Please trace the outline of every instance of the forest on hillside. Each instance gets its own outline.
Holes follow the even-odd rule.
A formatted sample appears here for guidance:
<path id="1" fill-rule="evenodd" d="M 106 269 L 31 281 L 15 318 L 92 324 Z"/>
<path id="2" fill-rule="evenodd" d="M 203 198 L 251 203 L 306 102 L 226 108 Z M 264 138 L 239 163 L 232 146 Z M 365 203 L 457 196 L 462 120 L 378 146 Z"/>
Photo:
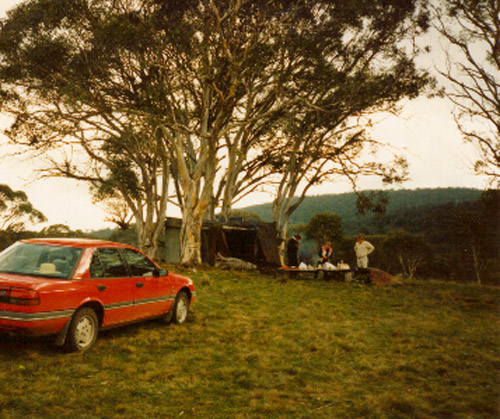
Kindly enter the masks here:
<path id="1" fill-rule="evenodd" d="M 337 213 L 341 218 L 344 235 L 355 235 L 359 233 L 370 234 L 380 234 L 395 228 L 399 228 L 400 218 L 410 215 L 406 212 L 413 209 L 417 212 L 421 211 L 425 212 L 426 207 L 448 204 L 458 204 L 462 202 L 475 201 L 481 196 L 481 190 L 470 188 L 424 188 L 412 190 L 408 189 L 383 191 L 387 199 L 387 205 L 385 213 L 381 215 L 377 215 L 372 212 L 361 214 L 357 207 L 357 195 L 353 193 L 331 194 L 312 196 L 306 198 L 292 215 L 290 221 L 291 225 L 308 223 L 312 216 L 318 213 Z M 272 203 L 267 203 L 243 208 L 245 212 L 255 213 L 265 221 L 271 221 Z M 382 191 L 366 191 L 366 195 L 379 193 Z"/>

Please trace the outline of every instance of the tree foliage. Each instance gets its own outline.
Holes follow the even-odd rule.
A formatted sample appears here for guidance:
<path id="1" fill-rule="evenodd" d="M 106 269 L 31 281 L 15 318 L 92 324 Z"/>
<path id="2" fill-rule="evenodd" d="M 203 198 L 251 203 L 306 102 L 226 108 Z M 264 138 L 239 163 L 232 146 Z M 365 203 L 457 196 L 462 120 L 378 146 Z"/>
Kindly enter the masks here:
<path id="1" fill-rule="evenodd" d="M 306 226 L 305 231 L 307 239 L 312 240 L 316 243 L 317 249 L 323 245 L 328 241 L 332 243 L 334 250 L 343 239 L 342 224 L 342 220 L 339 215 L 332 213 L 319 213 L 314 215 Z"/>
<path id="2" fill-rule="evenodd" d="M 303 77 L 294 80 L 289 92 L 297 99 L 291 103 L 283 117 L 279 134 L 272 141 L 261 144 L 263 158 L 276 183 L 276 197 L 273 203 L 273 218 L 277 223 L 280 235 L 285 236 L 290 216 L 302 202 L 311 187 L 326 181 L 334 181 L 340 177 L 349 179 L 355 189 L 359 175 L 380 175 L 386 183 L 403 180 L 406 175 L 406 163 L 400 158 L 395 158 L 394 164 L 373 161 L 373 157 L 382 144 L 370 137 L 366 129 L 371 112 L 394 109 L 401 98 L 414 98 L 432 83 L 426 72 L 418 70 L 413 61 L 419 51 L 406 48 L 405 42 L 428 28 L 425 2 L 317 2 L 318 10 L 307 38 L 301 38 L 290 53 L 292 57 L 308 57 L 296 61 L 307 65 L 297 70 Z"/>
<path id="3" fill-rule="evenodd" d="M 18 232 L 27 228 L 28 226 L 46 221 L 45 216 L 30 203 L 25 192 L 12 190 L 7 184 L 0 184 L 0 230 L 7 232 Z"/>
<path id="4" fill-rule="evenodd" d="M 448 0 L 443 3 L 441 8 L 436 9 L 437 27 L 449 42 L 448 67 L 440 72 L 451 85 L 446 95 L 456 107 L 456 118 L 457 124 L 465 140 L 475 145 L 478 155 L 474 168 L 477 173 L 487 175 L 492 182 L 500 182 L 500 0 Z"/>
<path id="5" fill-rule="evenodd" d="M 355 1 L 335 0 L 196 0 L 182 1 L 32 0 L 12 10 L 0 30 L 0 89 L 2 109 L 17 118 L 7 135 L 39 152 L 57 149 L 67 155 L 52 155 L 51 173 L 87 181 L 98 187 L 116 189 L 134 214 L 141 248 L 152 252 L 163 225 L 170 175 L 184 220 L 181 233 L 182 263 L 200 263 L 201 222 L 222 199 L 224 214 L 229 214 L 233 201 L 271 179 L 278 185 L 275 212 L 281 236 L 296 205 L 292 200 L 300 184 L 304 191 L 332 175 L 348 175 L 353 180 L 361 173 L 378 171 L 382 167 L 355 161 L 368 140 L 359 125 L 363 114 L 382 109 L 391 109 L 400 98 L 417 96 L 429 82 L 429 76 L 415 67 L 414 58 L 418 53 L 407 42 L 427 27 L 426 1 L 394 0 Z"/>
<path id="6" fill-rule="evenodd" d="M 104 221 L 112 222 L 117 226 L 119 230 L 127 230 L 131 225 L 133 218 L 133 214 L 132 214 L 129 206 L 120 193 L 115 189 L 110 188 L 108 184 L 102 184 L 92 189 L 92 193 L 93 203 L 101 207 L 107 215 Z"/>
<path id="7" fill-rule="evenodd" d="M 423 267 L 428 268 L 432 258 L 432 252 L 431 247 L 428 242 L 422 234 L 412 234 L 403 230 L 399 230 L 390 233 L 383 242 L 383 253 L 387 264 L 392 272 L 396 272 L 400 271 L 408 278 L 413 278 L 417 273 L 424 272 Z"/>
<path id="8" fill-rule="evenodd" d="M 140 248 L 149 253 L 154 253 L 157 238 L 162 229 L 167 199 L 167 160 L 163 143 L 157 139 L 147 115 L 139 109 L 147 99 L 143 90 L 135 88 L 147 75 L 141 58 L 146 52 L 137 45 L 135 37 L 145 44 L 147 40 L 133 16 L 133 2 L 116 2 L 76 0 L 42 0 L 25 2 L 9 13 L 0 30 L 0 74 L 2 110 L 15 116 L 14 124 L 4 133 L 14 141 L 41 155 L 50 150 L 48 175 L 64 176 L 88 182 L 98 189 L 107 189 L 119 194 L 129 207 L 138 227 Z"/>

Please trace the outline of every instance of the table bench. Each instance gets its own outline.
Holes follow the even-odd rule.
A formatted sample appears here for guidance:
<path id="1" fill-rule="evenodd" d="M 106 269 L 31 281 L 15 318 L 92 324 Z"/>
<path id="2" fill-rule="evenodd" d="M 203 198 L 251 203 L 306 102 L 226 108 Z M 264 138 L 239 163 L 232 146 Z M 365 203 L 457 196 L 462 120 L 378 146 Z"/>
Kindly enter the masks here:
<path id="1" fill-rule="evenodd" d="M 323 273 L 323 279 L 326 280 L 341 280 L 339 281 L 347 282 L 351 281 L 354 277 L 356 271 L 353 269 L 349 268 L 346 268 L 342 269 L 334 269 L 330 270 L 326 269 L 320 269 Z"/>
<path id="2" fill-rule="evenodd" d="M 297 278 L 301 276 L 305 276 L 310 275 L 316 280 L 321 274 L 324 280 L 332 280 L 349 281 L 353 279 L 355 275 L 356 271 L 355 269 L 337 269 L 333 270 L 318 268 L 311 269 L 307 269 L 279 268 L 274 274 L 279 273 L 288 275 L 289 278 Z"/>
<path id="3" fill-rule="evenodd" d="M 289 278 L 298 278 L 299 276 L 308 275 L 312 275 L 315 279 L 318 277 L 320 270 L 316 269 L 300 269 L 290 268 L 286 269 L 284 268 L 280 268 L 275 271 L 275 275 L 276 277 L 276 273 L 280 273 L 288 275 Z"/>

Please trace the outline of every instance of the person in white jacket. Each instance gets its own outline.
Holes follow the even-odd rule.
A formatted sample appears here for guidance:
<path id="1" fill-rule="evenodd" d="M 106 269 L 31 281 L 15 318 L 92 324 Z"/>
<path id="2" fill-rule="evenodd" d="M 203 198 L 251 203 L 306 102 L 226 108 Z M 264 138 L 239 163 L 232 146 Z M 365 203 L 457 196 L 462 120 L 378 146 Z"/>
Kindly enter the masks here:
<path id="1" fill-rule="evenodd" d="M 363 235 L 359 235 L 356 243 L 354 247 L 355 253 L 356 253 L 357 263 L 358 268 L 368 268 L 368 255 L 373 252 L 375 248 L 372 244 L 365 240 Z"/>

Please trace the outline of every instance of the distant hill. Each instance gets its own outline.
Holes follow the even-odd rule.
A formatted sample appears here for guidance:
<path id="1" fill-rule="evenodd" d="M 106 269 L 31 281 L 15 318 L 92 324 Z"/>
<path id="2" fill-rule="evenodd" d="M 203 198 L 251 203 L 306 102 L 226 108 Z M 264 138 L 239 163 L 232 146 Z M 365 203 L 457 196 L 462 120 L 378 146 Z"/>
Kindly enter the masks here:
<path id="1" fill-rule="evenodd" d="M 432 207 L 448 204 L 458 204 L 464 202 L 477 200 L 481 194 L 481 190 L 469 188 L 438 188 L 434 189 L 396 190 L 385 191 L 390 199 L 385 216 L 377 219 L 371 212 L 364 215 L 359 214 L 356 206 L 357 198 L 354 193 L 332 194 L 307 197 L 293 214 L 290 221 L 292 225 L 306 223 L 317 213 L 336 213 L 342 218 L 344 234 L 348 236 L 360 233 L 371 234 L 380 234 L 391 227 L 386 220 L 393 219 L 396 214 L 417 208 Z M 267 222 L 271 220 L 272 205 L 268 203 L 244 208 L 244 211 L 255 213 Z"/>

